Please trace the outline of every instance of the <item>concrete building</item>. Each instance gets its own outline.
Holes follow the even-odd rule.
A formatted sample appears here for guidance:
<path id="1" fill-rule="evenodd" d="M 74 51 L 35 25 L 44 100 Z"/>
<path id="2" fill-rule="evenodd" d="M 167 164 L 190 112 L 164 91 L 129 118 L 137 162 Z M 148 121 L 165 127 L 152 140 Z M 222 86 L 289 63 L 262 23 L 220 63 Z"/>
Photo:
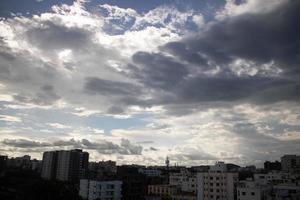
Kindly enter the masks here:
<path id="1" fill-rule="evenodd" d="M 89 154 L 86 152 L 82 152 L 82 150 L 78 149 L 73 149 L 75 150 L 65 151 L 60 151 L 58 152 L 57 163 L 56 180 L 67 181 L 79 181 L 79 179 L 84 178 L 87 173 L 88 169 L 88 164 Z"/>
<path id="2" fill-rule="evenodd" d="M 179 188 L 177 186 L 167 185 L 148 185 L 148 196 L 151 196 L 158 197 L 162 200 L 171 200 L 173 195 L 174 197 L 178 192 Z"/>
<path id="3" fill-rule="evenodd" d="M 275 170 L 280 171 L 281 169 L 281 162 L 277 161 L 272 162 L 268 161 L 264 162 L 264 169 L 268 171 L 273 171 Z"/>
<path id="4" fill-rule="evenodd" d="M 117 171 L 117 169 L 116 162 L 114 161 L 109 160 L 109 161 L 91 162 L 89 162 L 89 178 L 92 179 L 101 179 L 109 177 L 112 177 L 116 175 Z"/>
<path id="5" fill-rule="evenodd" d="M 122 186 L 122 181 L 98 181 L 85 179 L 81 179 L 80 182 L 80 187 L 79 194 L 83 199 L 90 200 L 121 200 L 122 196 L 121 194 Z"/>
<path id="6" fill-rule="evenodd" d="M 140 170 L 139 168 L 139 173 L 141 173 L 147 176 L 148 177 L 160 177 L 162 173 L 161 170 L 153 169 L 145 169 L 141 168 Z"/>
<path id="7" fill-rule="evenodd" d="M 56 178 L 57 159 L 57 155 L 58 155 L 57 151 L 51 151 L 47 152 L 44 152 L 43 155 L 42 166 L 41 177 L 44 179 L 51 180 Z"/>
<path id="8" fill-rule="evenodd" d="M 43 161 L 34 159 L 32 160 L 31 161 L 31 170 L 35 171 L 40 173 L 42 168 L 42 162 Z"/>
<path id="9" fill-rule="evenodd" d="M 228 172 L 226 164 L 222 162 L 218 162 L 213 166 L 211 166 L 208 172 L 204 172 L 200 173 L 197 174 L 197 199 L 200 200 L 235 200 L 236 198 L 236 185 L 238 181 L 238 173 L 234 172 Z"/>
<path id="10" fill-rule="evenodd" d="M 120 166 L 117 166 L 117 178 L 123 182 L 122 187 L 122 197 L 127 200 L 132 200 L 143 199 L 144 197 L 147 193 L 147 181 L 146 176 L 138 172 L 138 169 L 142 168 L 140 167 L 142 166 L 133 165 L 124 165 Z"/>
<path id="11" fill-rule="evenodd" d="M 6 168 L 7 164 L 8 157 L 3 155 L 0 155 L 0 170 L 2 170 Z"/>
<path id="12" fill-rule="evenodd" d="M 276 171 L 271 171 L 273 172 L 265 173 L 257 173 L 253 175 L 254 179 L 254 181 L 261 183 L 259 184 L 265 184 L 263 185 L 270 184 L 275 185 L 280 184 L 287 183 L 291 181 L 291 174 L 286 172 Z"/>
<path id="13" fill-rule="evenodd" d="M 263 185 L 258 182 L 256 182 L 252 180 L 244 180 L 246 181 L 242 181 L 238 182 L 237 189 L 237 199 L 240 200 L 266 200 L 271 191 L 271 185 Z"/>
<path id="14" fill-rule="evenodd" d="M 285 156 L 281 157 L 281 167 L 283 171 L 294 171 L 298 169 L 299 171 L 300 167 L 300 156 L 298 155 L 283 155 Z"/>
<path id="15" fill-rule="evenodd" d="M 23 155 L 25 156 L 12 158 L 7 159 L 7 167 L 11 168 L 15 168 L 30 169 L 30 165 L 31 157 L 28 155 Z"/>
<path id="16" fill-rule="evenodd" d="M 66 150 L 46 152 L 43 155 L 43 160 L 41 177 L 48 180 L 53 179 L 59 180 L 62 181 L 70 181 L 75 182 L 79 181 L 80 178 L 84 178 L 86 176 L 88 169 L 88 163 L 89 155 L 87 152 L 83 152 L 79 149 L 74 149 L 76 150 L 72 150 L 66 151 Z"/>
<path id="17" fill-rule="evenodd" d="M 283 184 L 281 185 L 277 185 L 273 187 L 273 191 L 272 196 L 267 200 L 300 200 L 300 187 L 299 185 L 291 184 Z"/>
<path id="18" fill-rule="evenodd" d="M 169 183 L 170 185 L 179 186 L 180 190 L 183 192 L 188 192 L 196 194 L 197 188 L 197 181 L 196 174 L 194 173 L 189 172 L 187 169 L 181 169 L 179 173 L 170 173 L 169 178 Z"/>

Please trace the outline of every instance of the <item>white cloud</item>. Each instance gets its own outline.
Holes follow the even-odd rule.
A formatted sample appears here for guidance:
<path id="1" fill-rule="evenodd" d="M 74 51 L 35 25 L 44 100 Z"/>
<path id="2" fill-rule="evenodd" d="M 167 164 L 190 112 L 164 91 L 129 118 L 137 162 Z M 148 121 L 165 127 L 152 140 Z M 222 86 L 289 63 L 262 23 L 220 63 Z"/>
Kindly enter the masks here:
<path id="1" fill-rule="evenodd" d="M 0 121 L 11 122 L 22 122 L 22 119 L 18 117 L 9 115 L 0 115 Z"/>
<path id="2" fill-rule="evenodd" d="M 192 18 L 193 22 L 199 27 L 197 28 L 202 28 L 203 27 L 205 23 L 205 19 L 204 19 L 203 15 L 199 14 L 200 15 L 194 15 Z"/>
<path id="3" fill-rule="evenodd" d="M 61 129 L 68 129 L 72 127 L 70 126 L 59 123 L 48 123 L 46 124 L 54 128 Z"/>
<path id="4" fill-rule="evenodd" d="M 262 4 L 262 0 L 243 0 L 241 4 L 237 4 L 235 0 L 226 0 L 225 8 L 216 13 L 216 19 L 221 20 L 227 17 L 240 15 L 248 13 L 263 13 L 268 12 L 281 5 L 284 3 L 290 1 L 288 0 L 264 0 Z"/>

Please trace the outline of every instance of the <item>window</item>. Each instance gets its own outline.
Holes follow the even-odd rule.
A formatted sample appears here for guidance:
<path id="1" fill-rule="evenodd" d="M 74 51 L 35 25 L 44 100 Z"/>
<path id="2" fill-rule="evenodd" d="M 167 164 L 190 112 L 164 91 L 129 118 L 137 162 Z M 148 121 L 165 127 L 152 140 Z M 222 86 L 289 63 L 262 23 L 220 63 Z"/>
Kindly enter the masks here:
<path id="1" fill-rule="evenodd" d="M 112 184 L 108 185 L 107 184 L 107 189 L 114 189 L 114 185 Z"/>
<path id="2" fill-rule="evenodd" d="M 242 192 L 242 196 L 245 196 L 246 194 L 246 192 Z"/>
<path id="3" fill-rule="evenodd" d="M 255 196 L 255 192 L 251 192 L 251 195 L 254 196 Z"/>

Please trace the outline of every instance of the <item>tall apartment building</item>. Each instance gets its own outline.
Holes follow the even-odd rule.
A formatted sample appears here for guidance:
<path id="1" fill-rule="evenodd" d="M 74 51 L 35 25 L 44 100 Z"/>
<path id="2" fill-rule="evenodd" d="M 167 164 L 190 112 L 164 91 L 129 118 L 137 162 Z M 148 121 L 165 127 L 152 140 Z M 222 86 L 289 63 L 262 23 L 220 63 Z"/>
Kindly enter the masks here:
<path id="1" fill-rule="evenodd" d="M 48 151 L 50 152 L 45 152 L 43 153 L 42 168 L 41 177 L 44 179 L 51 180 L 56 178 L 57 159 L 57 155 L 58 155 L 57 151 Z"/>
<path id="2" fill-rule="evenodd" d="M 86 176 L 88 169 L 88 164 L 89 154 L 86 152 L 82 152 L 82 150 L 78 149 L 73 149 L 75 150 L 70 150 L 66 151 L 66 150 L 46 152 L 44 153 L 43 158 L 42 172 L 41 174 L 42 178 L 47 179 L 54 179 L 62 181 L 72 181 L 74 182 L 79 181 L 80 178 L 84 178 Z"/>
<path id="3" fill-rule="evenodd" d="M 292 171 L 300 168 L 300 156 L 298 155 L 283 155 L 285 156 L 281 157 L 281 167 L 283 171 Z"/>
<path id="4" fill-rule="evenodd" d="M 121 200 L 122 194 L 121 196 L 122 185 L 122 181 L 97 181 L 93 180 L 81 179 L 80 182 L 80 187 L 79 194 L 83 199 L 88 200 Z"/>
<path id="5" fill-rule="evenodd" d="M 197 174 L 197 200 L 235 200 L 236 198 L 236 185 L 238 181 L 238 173 L 234 172 L 228 172 L 226 164 L 222 162 L 218 162 L 213 166 L 211 166 L 208 172 L 201 172 Z"/>

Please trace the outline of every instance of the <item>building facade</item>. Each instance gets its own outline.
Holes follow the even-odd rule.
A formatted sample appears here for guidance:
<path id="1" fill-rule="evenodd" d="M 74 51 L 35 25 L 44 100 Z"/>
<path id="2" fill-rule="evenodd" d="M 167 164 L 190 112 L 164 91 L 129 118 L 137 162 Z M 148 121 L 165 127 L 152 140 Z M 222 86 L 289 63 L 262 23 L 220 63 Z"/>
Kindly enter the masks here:
<path id="1" fill-rule="evenodd" d="M 122 186 L 122 181 L 100 181 L 84 179 L 80 179 L 80 187 L 79 194 L 83 199 L 90 200 L 121 200 L 122 196 L 121 194 Z"/>
<path id="2" fill-rule="evenodd" d="M 79 149 L 76 149 L 67 151 L 66 150 L 46 152 L 43 155 L 43 160 L 41 177 L 48 180 L 53 179 L 63 181 L 67 181 L 78 182 L 80 178 L 84 178 L 86 176 L 88 169 L 88 164 L 89 154 Z"/>
<path id="3" fill-rule="evenodd" d="M 298 169 L 299 171 L 300 167 L 300 156 L 298 155 L 283 155 L 285 156 L 281 157 L 281 167 L 283 171 L 294 171 Z"/>
<path id="4" fill-rule="evenodd" d="M 213 166 L 211 166 L 208 172 L 198 173 L 197 176 L 197 199 L 200 200 L 235 200 L 236 198 L 236 185 L 238 181 L 238 173 L 233 172 L 229 172 L 228 173 L 226 164 L 222 162 L 218 162 Z"/>
<path id="5" fill-rule="evenodd" d="M 240 181 L 237 186 L 237 199 L 240 200 L 266 200 L 272 188 L 271 189 L 271 185 L 263 185 L 258 182 L 256 182 L 252 180 L 246 180 L 244 181 Z"/>
<path id="6" fill-rule="evenodd" d="M 43 155 L 42 166 L 41 177 L 44 179 L 51 180 L 56 178 L 57 159 L 57 151 L 51 151 L 47 152 L 44 152 Z"/>

